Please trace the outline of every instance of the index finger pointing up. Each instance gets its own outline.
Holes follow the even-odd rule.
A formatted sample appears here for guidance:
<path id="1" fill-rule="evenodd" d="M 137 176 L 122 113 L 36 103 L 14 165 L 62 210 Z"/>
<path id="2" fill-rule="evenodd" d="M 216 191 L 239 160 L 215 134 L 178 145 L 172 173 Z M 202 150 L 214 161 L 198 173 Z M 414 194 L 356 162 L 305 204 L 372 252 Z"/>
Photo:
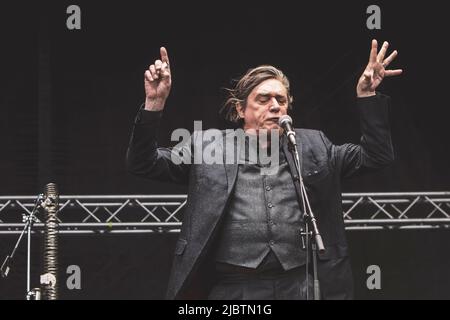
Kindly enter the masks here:
<path id="1" fill-rule="evenodd" d="M 166 62 L 169 66 L 170 65 L 169 60 L 168 54 L 166 49 L 164 48 L 166 47 L 161 47 L 160 49 L 160 53 L 162 62 Z"/>
<path id="2" fill-rule="evenodd" d="M 376 62 L 377 58 L 377 40 L 373 39 L 371 45 L 370 59 L 368 60 L 371 62 Z"/>

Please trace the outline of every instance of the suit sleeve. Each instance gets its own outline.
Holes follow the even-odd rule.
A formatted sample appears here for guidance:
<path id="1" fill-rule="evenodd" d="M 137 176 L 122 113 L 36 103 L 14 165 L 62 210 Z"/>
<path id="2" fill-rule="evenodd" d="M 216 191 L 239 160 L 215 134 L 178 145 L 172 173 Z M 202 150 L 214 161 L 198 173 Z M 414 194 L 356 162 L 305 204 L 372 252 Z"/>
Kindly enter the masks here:
<path id="1" fill-rule="evenodd" d="M 137 176 L 162 181 L 183 184 L 187 184 L 188 180 L 190 165 L 191 161 L 186 161 L 186 156 L 190 157 L 190 139 L 182 146 L 176 148 L 159 148 L 157 142 L 157 134 L 159 130 L 162 115 L 162 111 L 147 111 L 141 107 L 135 120 L 126 156 L 126 167 L 129 172 Z"/>
<path id="2" fill-rule="evenodd" d="M 353 144 L 349 143 L 341 145 L 335 145 L 330 142 L 322 132 L 321 134 L 327 149 L 331 165 L 334 169 L 340 172 L 341 177 L 346 178 L 351 176 L 387 166 L 394 161 L 394 153 L 391 138 L 389 119 L 390 98 L 382 94 L 378 93 L 374 96 L 361 98 L 357 98 L 357 105 L 359 110 L 360 116 L 361 137 L 360 144 Z"/>

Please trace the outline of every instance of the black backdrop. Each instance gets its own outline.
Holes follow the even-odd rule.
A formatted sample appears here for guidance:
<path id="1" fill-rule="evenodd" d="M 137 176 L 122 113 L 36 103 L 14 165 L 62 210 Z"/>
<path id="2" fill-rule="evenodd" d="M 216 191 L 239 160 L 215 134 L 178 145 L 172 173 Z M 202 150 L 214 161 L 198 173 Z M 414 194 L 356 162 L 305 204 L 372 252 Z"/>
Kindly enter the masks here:
<path id="1" fill-rule="evenodd" d="M 395 164 L 377 174 L 344 182 L 344 192 L 437 191 L 448 190 L 450 171 L 447 89 L 447 77 L 449 73 L 446 16 L 442 2 L 382 1 L 207 1 L 76 1 L 81 9 L 82 30 L 71 31 L 66 28 L 66 7 L 73 3 L 68 1 L 7 4 L 1 4 L 0 103 L 0 156 L 0 195 L 35 195 L 49 181 L 57 182 L 63 194 L 126 194 L 185 193 L 184 187 L 131 177 L 124 169 L 124 158 L 134 116 L 143 98 L 143 72 L 158 56 L 160 45 L 166 46 L 170 54 L 173 76 L 173 88 L 164 114 L 159 143 L 170 146 L 170 133 L 176 128 L 193 128 L 193 120 L 203 120 L 203 128 L 227 127 L 217 113 L 225 95 L 223 88 L 249 68 L 263 63 L 272 64 L 284 70 L 290 78 L 295 101 L 292 116 L 296 126 L 320 129 L 335 143 L 357 142 L 359 137 L 358 118 L 354 107 L 355 83 L 368 58 L 371 39 L 388 40 L 400 53 L 393 66 L 405 69 L 402 77 L 385 81 L 380 90 L 392 97 L 391 121 L 396 158 Z M 450 238 L 450 233 L 442 231 L 349 232 L 358 298 L 450 298 L 448 269 L 450 262 L 446 243 Z M 85 288 L 79 292 L 64 292 L 65 298 L 161 298 L 166 283 L 174 236 L 104 236 L 66 236 L 62 241 L 65 248 L 62 265 L 82 264 Z M 25 285 L 24 260 L 18 257 L 16 276 L 0 282 L 0 298 L 21 298 L 22 292 L 19 283 Z M 384 290 L 373 292 L 365 289 L 365 268 L 371 264 L 385 265 Z M 366 29 L 366 7 L 371 4 L 379 4 L 382 15 L 382 29 L 375 31 Z M 14 237 L 2 236 L 0 253 L 3 258 L 13 244 Z"/>

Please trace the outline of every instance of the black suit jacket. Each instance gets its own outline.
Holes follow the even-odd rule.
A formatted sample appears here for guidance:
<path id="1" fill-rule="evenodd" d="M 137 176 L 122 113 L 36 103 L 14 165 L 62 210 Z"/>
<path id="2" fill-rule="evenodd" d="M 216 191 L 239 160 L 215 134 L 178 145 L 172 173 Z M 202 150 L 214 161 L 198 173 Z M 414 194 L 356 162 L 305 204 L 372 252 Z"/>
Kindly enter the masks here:
<path id="1" fill-rule="evenodd" d="M 295 129 L 301 162 L 302 174 L 312 207 L 317 219 L 319 229 L 323 238 L 326 251 L 319 255 L 319 277 L 322 296 L 326 299 L 345 299 L 353 297 L 353 285 L 344 225 L 341 195 L 341 179 L 362 172 L 383 167 L 394 160 L 388 117 L 389 97 L 377 93 L 376 96 L 356 99 L 360 115 L 361 139 L 360 144 L 333 145 L 320 130 Z M 138 113 L 127 153 L 127 167 L 130 172 L 141 177 L 188 184 L 188 197 L 181 232 L 175 248 L 174 259 L 166 297 L 170 299 L 179 298 L 204 298 L 207 290 L 198 295 L 201 281 L 207 278 L 204 269 L 208 261 L 208 255 L 233 188 L 237 174 L 238 164 L 175 164 L 171 158 L 171 149 L 157 147 L 157 134 L 162 112 L 151 112 L 143 110 Z M 292 157 L 284 145 L 291 172 L 295 173 L 295 165 Z M 200 137 L 200 132 L 194 132 L 190 141 L 191 147 Z M 298 179 L 294 179 L 295 186 L 299 188 Z M 226 137 L 226 131 L 221 131 L 222 136 Z M 201 144 L 214 143 L 218 141 L 209 141 Z"/>

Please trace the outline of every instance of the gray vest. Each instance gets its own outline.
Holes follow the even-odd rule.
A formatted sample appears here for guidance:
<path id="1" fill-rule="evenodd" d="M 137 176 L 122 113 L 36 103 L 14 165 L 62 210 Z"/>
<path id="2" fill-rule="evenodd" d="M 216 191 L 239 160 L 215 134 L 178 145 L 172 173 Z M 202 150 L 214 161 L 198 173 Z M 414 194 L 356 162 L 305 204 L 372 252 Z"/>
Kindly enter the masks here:
<path id="1" fill-rule="evenodd" d="M 257 164 L 240 164 L 233 195 L 224 218 L 216 252 L 216 262 L 256 269 L 271 251 L 276 255 L 284 270 L 288 270 L 303 265 L 306 257 L 305 253 L 301 248 L 301 242 L 300 231 L 304 226 L 289 166 L 282 151 L 280 151 L 280 167 L 278 173 L 274 175 L 261 175 L 261 167 Z"/>

